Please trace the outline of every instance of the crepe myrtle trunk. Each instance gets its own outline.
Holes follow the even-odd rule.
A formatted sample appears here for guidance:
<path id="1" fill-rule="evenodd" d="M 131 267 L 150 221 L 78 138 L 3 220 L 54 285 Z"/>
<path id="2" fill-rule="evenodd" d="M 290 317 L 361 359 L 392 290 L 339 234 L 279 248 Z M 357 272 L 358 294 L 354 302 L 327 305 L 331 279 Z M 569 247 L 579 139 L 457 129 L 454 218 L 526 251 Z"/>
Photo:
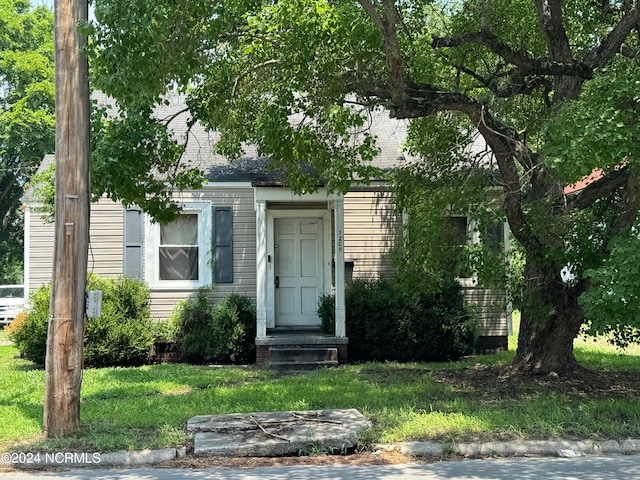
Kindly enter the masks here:
<path id="1" fill-rule="evenodd" d="M 571 285 L 562 281 L 559 270 L 555 272 L 541 266 L 542 262 L 533 258 L 528 258 L 525 268 L 525 282 L 517 351 L 512 366 L 516 372 L 538 374 L 557 374 L 561 376 L 569 376 L 582 370 L 574 356 L 573 343 L 584 321 L 583 311 L 578 302 L 578 298 L 584 287 L 581 283 Z"/>

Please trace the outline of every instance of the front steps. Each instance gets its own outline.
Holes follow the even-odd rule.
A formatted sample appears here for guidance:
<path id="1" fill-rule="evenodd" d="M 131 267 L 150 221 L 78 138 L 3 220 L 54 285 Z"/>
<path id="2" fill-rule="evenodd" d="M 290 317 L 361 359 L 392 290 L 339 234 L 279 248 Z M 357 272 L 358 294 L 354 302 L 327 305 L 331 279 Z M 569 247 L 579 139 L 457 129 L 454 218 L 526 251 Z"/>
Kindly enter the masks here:
<path id="1" fill-rule="evenodd" d="M 333 367 L 338 366 L 338 349 L 335 347 L 280 347 L 274 346 L 269 348 L 269 367 L 279 370 L 287 370 L 291 369 L 308 370 L 324 367 Z"/>
<path id="2" fill-rule="evenodd" d="M 347 362 L 347 349 L 348 339 L 344 337 L 336 337 L 315 331 L 288 329 L 275 329 L 268 331 L 267 336 L 256 338 L 257 361 L 258 365 L 281 370 L 302 370 L 336 366 Z"/>

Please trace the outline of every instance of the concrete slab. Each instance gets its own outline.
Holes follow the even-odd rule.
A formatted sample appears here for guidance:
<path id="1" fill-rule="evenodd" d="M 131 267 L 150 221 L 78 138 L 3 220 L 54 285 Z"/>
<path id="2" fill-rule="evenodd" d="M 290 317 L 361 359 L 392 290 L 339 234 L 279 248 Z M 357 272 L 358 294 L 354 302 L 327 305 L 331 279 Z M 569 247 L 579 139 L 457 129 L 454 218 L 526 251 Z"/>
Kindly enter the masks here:
<path id="1" fill-rule="evenodd" d="M 232 414 L 194 417 L 187 422 L 187 430 L 194 433 L 194 454 L 201 456 L 281 456 L 302 453 L 339 451 L 346 450 L 354 446 L 360 431 L 371 427 L 371 423 L 356 409 L 324 410 L 268 412 L 241 414 Z"/>

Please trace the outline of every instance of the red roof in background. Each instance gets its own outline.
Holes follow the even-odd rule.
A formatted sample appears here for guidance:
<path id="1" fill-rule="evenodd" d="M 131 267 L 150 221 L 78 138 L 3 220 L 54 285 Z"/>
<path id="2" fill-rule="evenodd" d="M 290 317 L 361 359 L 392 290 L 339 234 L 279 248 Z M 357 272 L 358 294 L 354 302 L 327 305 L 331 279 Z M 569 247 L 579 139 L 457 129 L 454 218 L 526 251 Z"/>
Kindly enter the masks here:
<path id="1" fill-rule="evenodd" d="M 604 173 L 601 169 L 595 169 L 592 173 L 584 177 L 579 181 L 573 184 L 569 185 L 564 188 L 564 194 L 569 194 L 582 189 L 603 177 Z"/>

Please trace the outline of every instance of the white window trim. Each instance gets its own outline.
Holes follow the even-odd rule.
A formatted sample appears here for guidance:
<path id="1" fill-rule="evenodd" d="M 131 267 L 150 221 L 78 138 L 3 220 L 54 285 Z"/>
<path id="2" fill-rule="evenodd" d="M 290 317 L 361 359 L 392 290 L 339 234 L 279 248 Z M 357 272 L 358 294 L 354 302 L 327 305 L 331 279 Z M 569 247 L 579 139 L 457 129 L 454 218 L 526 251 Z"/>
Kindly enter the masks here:
<path id="1" fill-rule="evenodd" d="M 200 278 L 196 280 L 160 280 L 159 271 L 160 224 L 152 222 L 149 216 L 145 214 L 145 230 L 146 234 L 145 251 L 145 280 L 149 287 L 156 290 L 191 290 L 211 284 L 212 280 L 211 264 L 212 224 L 212 207 L 210 202 L 189 202 L 181 205 L 183 214 L 194 213 L 198 215 L 198 249 L 199 253 L 198 268 Z"/>

